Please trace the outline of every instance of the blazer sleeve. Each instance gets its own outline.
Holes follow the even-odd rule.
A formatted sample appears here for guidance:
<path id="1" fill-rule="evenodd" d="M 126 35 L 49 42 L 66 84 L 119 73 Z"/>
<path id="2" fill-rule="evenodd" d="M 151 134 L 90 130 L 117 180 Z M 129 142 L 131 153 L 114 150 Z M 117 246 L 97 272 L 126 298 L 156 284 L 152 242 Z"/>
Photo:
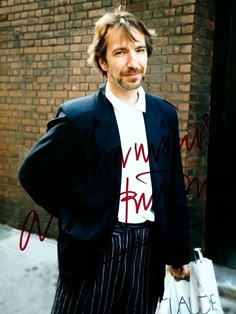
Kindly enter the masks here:
<path id="1" fill-rule="evenodd" d="M 58 216 L 58 207 L 63 205 L 66 201 L 65 197 L 67 186 L 67 177 L 70 170 L 71 164 L 69 161 L 69 156 L 73 156 L 72 133 L 70 124 L 65 114 L 60 110 L 55 118 L 48 122 L 48 128 L 46 134 L 34 145 L 25 158 L 19 169 L 18 176 L 20 182 L 22 186 L 32 199 L 40 206 L 53 215 Z"/>

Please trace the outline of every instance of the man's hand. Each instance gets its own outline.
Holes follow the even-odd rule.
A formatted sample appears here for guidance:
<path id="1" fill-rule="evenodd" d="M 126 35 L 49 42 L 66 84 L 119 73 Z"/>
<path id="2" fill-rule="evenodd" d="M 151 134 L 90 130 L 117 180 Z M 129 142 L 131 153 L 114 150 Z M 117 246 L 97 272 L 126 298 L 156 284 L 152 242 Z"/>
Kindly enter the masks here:
<path id="1" fill-rule="evenodd" d="M 188 265 L 183 265 L 179 267 L 169 266 L 169 268 L 171 275 L 175 277 L 176 278 L 182 279 L 186 277 L 187 276 L 189 276 L 189 272 Z"/>

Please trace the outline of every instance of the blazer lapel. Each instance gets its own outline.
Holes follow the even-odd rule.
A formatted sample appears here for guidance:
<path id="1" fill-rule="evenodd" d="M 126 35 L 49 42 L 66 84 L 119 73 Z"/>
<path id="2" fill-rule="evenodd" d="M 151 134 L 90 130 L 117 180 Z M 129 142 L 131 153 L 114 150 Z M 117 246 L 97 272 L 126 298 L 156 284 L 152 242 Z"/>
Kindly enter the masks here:
<path id="1" fill-rule="evenodd" d="M 144 118 L 146 130 L 147 141 L 149 150 L 149 154 L 150 170 L 155 171 L 156 170 L 159 156 L 162 152 L 164 143 L 163 142 L 166 135 L 166 128 L 164 122 L 163 115 L 158 105 L 157 100 L 150 95 L 146 93 L 146 111 L 144 114 Z"/>
<path id="2" fill-rule="evenodd" d="M 97 143 L 99 145 L 100 149 L 104 151 L 104 152 L 108 152 L 121 147 L 120 137 L 115 115 L 112 104 L 108 100 L 105 96 L 105 91 L 103 87 L 97 92 L 96 109 L 95 114 L 96 126 L 96 130 L 95 134 Z"/>
<path id="3" fill-rule="evenodd" d="M 146 112 L 144 113 L 144 117 L 149 153 L 149 160 L 151 176 L 153 195 L 153 208 L 155 212 L 157 210 L 164 183 L 163 178 L 163 172 L 165 172 L 167 163 L 165 157 L 166 141 L 166 137 L 168 136 L 168 132 L 165 124 L 165 120 L 162 112 L 158 103 L 158 99 L 155 98 L 148 94 L 146 94 Z"/>
<path id="4" fill-rule="evenodd" d="M 98 151 L 101 155 L 105 157 L 104 161 L 108 163 L 105 165 L 116 183 L 120 188 L 121 176 L 121 160 L 122 156 L 121 145 L 118 127 L 115 115 L 112 104 L 108 100 L 105 96 L 105 85 L 98 91 L 96 100 L 95 121 L 95 139 Z"/>

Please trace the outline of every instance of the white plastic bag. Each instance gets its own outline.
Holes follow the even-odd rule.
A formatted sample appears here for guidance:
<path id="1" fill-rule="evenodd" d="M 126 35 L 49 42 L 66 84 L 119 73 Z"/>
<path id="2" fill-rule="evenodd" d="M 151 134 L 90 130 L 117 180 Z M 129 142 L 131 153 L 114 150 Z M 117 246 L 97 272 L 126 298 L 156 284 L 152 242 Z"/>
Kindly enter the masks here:
<path id="1" fill-rule="evenodd" d="M 199 249 L 196 249 L 199 258 L 189 263 L 190 276 L 181 280 L 177 280 L 171 275 L 168 267 L 166 267 L 165 285 L 164 296 L 156 312 L 158 314 L 223 314 L 222 306 L 221 305 L 214 269 L 212 261 L 210 259 L 203 257 Z"/>

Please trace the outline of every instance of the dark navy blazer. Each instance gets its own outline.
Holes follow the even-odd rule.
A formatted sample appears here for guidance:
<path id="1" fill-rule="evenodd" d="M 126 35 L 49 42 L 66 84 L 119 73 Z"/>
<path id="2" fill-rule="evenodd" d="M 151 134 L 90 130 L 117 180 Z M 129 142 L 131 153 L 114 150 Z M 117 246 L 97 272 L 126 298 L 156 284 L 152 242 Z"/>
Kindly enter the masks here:
<path id="1" fill-rule="evenodd" d="M 66 278 L 74 278 L 86 276 L 93 268 L 107 243 L 110 239 L 113 228 L 117 220 L 121 181 L 121 143 L 113 107 L 105 96 L 105 85 L 92 95 L 69 101 L 61 105 L 55 118 L 48 122 L 48 128 L 46 133 L 30 151 L 21 165 L 19 172 L 19 179 L 23 187 L 36 203 L 52 214 L 59 218 L 58 252 L 60 274 Z M 153 233 L 153 240 L 159 261 L 163 264 L 182 265 L 188 263 L 190 259 L 188 237 L 188 228 L 186 198 L 179 144 L 179 133 L 176 109 L 162 98 L 146 93 L 146 111 L 144 115 L 149 153 L 149 158 L 153 192 L 153 208 L 155 215 L 155 225 Z"/>

